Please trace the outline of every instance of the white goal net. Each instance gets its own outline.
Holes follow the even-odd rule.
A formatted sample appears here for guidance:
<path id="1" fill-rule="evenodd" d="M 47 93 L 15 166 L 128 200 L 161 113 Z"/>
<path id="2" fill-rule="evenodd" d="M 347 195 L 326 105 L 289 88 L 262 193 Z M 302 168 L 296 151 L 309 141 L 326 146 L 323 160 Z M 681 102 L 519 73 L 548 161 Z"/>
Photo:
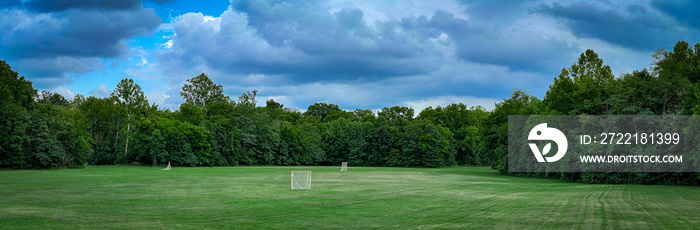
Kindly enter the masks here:
<path id="1" fill-rule="evenodd" d="M 311 189 L 311 171 L 292 171 L 291 174 L 291 189 Z"/>
<path id="2" fill-rule="evenodd" d="M 341 170 L 339 171 L 347 171 L 347 162 L 342 162 Z"/>
<path id="3" fill-rule="evenodd" d="M 171 166 L 169 161 L 168 164 L 166 168 L 160 170 L 171 170 Z"/>

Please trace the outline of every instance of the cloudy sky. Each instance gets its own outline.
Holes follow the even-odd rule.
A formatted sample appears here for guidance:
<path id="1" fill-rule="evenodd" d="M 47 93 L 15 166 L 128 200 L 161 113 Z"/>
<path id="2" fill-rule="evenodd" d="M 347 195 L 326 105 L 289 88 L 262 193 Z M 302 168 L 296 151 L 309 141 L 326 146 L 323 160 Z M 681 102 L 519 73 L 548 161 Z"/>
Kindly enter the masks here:
<path id="1" fill-rule="evenodd" d="M 176 109 L 183 100 L 178 94 L 186 80 L 203 72 L 224 88 L 224 93 L 234 98 L 246 91 L 259 90 L 259 103 L 271 98 L 287 106 L 304 109 L 315 102 L 335 103 L 344 109 L 366 108 L 375 109 L 393 105 L 410 106 L 418 111 L 427 106 L 445 105 L 456 102 L 493 108 L 495 102 L 507 97 L 514 88 L 524 89 L 541 98 L 554 78 L 565 68 L 573 64 L 584 50 L 593 49 L 611 66 L 616 76 L 649 67 L 655 50 L 665 47 L 672 48 L 676 41 L 684 40 L 694 44 L 700 41 L 700 1 L 575 1 L 571 2 L 490 0 L 484 1 L 315 0 L 152 1 L 148 0 L 2 0 L 0 4 L 0 57 L 33 82 L 36 89 L 53 91 L 70 98 L 77 94 L 101 97 L 108 96 L 122 78 L 131 78 L 141 85 L 149 100 L 165 108 Z"/>

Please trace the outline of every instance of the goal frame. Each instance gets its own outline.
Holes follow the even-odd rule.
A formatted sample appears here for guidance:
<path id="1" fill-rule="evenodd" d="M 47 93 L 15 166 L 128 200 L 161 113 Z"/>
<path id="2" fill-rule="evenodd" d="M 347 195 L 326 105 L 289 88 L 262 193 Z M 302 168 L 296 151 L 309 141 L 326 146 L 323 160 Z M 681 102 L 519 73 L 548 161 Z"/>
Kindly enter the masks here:
<path id="1" fill-rule="evenodd" d="M 347 162 L 342 162 L 341 165 L 341 170 L 340 170 L 341 172 L 346 171 L 347 171 Z"/>
<path id="2" fill-rule="evenodd" d="M 312 171 L 291 171 L 291 181 L 290 186 L 291 190 L 300 190 L 300 189 L 294 189 L 294 173 L 297 172 L 308 172 L 309 176 L 309 186 L 308 190 L 311 190 L 311 181 Z"/>
<path id="3" fill-rule="evenodd" d="M 168 162 L 168 166 L 167 164 L 166 168 L 160 170 L 168 171 L 171 170 L 171 165 L 169 160 Z"/>

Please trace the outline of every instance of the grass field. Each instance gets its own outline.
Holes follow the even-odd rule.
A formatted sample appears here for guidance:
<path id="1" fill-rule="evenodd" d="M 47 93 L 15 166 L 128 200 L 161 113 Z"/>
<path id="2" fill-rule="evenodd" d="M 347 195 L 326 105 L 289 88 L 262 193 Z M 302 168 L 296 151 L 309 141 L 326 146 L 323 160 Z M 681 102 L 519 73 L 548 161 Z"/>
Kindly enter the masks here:
<path id="1" fill-rule="evenodd" d="M 416 228 L 473 228 L 524 229 L 533 228 L 633 229 L 700 228 L 700 187 L 645 186 L 635 185 L 594 185 L 562 182 L 557 180 L 503 176 L 488 168 L 471 168 L 461 167 L 433 169 L 397 168 L 366 168 L 350 167 L 348 172 L 339 172 L 340 167 L 217 167 L 175 168 L 171 171 L 162 171 L 158 168 L 134 166 L 90 166 L 84 169 L 54 170 L 0 170 L 0 228 L 74 229 L 127 228 L 165 229 L 178 228 L 287 228 L 389 228 L 393 229 Z M 290 190 L 290 174 L 292 170 L 312 170 L 312 190 Z"/>

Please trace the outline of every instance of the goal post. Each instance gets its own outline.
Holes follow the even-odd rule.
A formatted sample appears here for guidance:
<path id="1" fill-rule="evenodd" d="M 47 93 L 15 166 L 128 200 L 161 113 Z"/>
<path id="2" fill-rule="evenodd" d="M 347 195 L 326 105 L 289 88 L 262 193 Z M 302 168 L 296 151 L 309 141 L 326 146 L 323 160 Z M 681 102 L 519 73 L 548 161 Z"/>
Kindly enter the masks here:
<path id="1" fill-rule="evenodd" d="M 341 173 L 343 171 L 347 171 L 347 162 L 342 162 L 341 171 L 340 169 Z"/>
<path id="2" fill-rule="evenodd" d="M 169 161 L 168 160 L 168 164 L 166 168 L 160 170 L 167 170 L 165 171 L 170 170 L 171 170 L 171 166 Z"/>
<path id="3" fill-rule="evenodd" d="M 291 188 L 292 190 L 299 189 L 311 189 L 311 171 L 292 171 L 291 174 Z"/>

